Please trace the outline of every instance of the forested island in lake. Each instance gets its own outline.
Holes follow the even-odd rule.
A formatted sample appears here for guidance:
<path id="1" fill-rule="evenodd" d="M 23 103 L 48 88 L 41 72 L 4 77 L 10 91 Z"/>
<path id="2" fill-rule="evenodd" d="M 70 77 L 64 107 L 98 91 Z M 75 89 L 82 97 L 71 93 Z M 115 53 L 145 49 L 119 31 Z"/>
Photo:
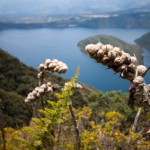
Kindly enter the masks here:
<path id="1" fill-rule="evenodd" d="M 116 47 L 120 47 L 122 49 L 126 52 L 131 54 L 131 55 L 135 54 L 138 59 L 139 64 L 143 64 L 143 62 L 142 49 L 137 45 L 129 44 L 113 36 L 107 35 L 95 35 L 97 36 L 92 36 L 87 38 L 80 41 L 79 41 L 77 45 L 80 47 L 81 51 L 85 53 L 85 46 L 88 44 L 95 44 L 99 42 L 102 42 L 104 44 L 110 44 Z"/>
<path id="2" fill-rule="evenodd" d="M 150 50 L 150 32 L 149 32 L 145 34 L 139 38 L 135 40 L 136 43 L 142 47 L 146 49 Z"/>

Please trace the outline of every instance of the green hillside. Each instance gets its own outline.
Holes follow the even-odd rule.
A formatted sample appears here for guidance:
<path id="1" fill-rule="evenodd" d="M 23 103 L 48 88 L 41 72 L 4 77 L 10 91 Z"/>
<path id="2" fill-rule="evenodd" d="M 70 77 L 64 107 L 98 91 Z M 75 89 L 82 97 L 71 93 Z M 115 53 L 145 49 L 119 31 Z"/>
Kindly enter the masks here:
<path id="1" fill-rule="evenodd" d="M 1 108 L 5 105 L 4 110 L 2 108 L 2 111 L 5 115 L 7 119 L 5 126 L 18 127 L 28 123 L 31 119 L 32 113 L 31 105 L 27 105 L 23 102 L 27 94 L 34 89 L 37 85 L 37 70 L 27 66 L 21 62 L 16 58 L 1 49 L 0 52 L 0 96 L 1 104 L 0 102 Z M 126 114 L 128 109 L 125 107 L 129 107 L 127 105 L 127 94 L 124 94 L 120 92 L 114 92 L 116 91 L 105 93 L 103 93 L 93 88 L 82 83 L 83 87 L 82 89 L 76 89 L 72 98 L 73 102 L 73 106 L 76 107 L 91 106 L 95 112 L 96 114 L 97 110 L 103 110 L 107 111 L 114 110 L 120 110 L 121 112 Z M 57 75 L 54 75 L 50 73 L 48 80 L 48 81 L 62 85 L 68 80 L 63 78 Z M 48 98 L 50 99 L 54 99 L 54 98 L 51 94 Z M 123 107 L 120 106 L 122 105 Z M 16 114 L 21 114 L 19 115 Z"/>
<path id="2" fill-rule="evenodd" d="M 149 32 L 145 34 L 139 38 L 135 40 L 136 43 L 142 47 L 146 49 L 150 50 L 150 32 Z"/>
<path id="3" fill-rule="evenodd" d="M 0 50 L 0 88 L 7 91 L 11 91 L 15 92 L 24 97 L 38 85 L 37 75 L 38 71 L 31 67 L 29 67 L 24 64 L 19 60 L 8 53 L 1 49 Z M 69 81 L 67 80 L 69 79 L 65 79 L 57 75 L 55 75 L 51 73 L 50 72 L 47 80 L 53 83 L 60 84 L 58 85 L 63 86 L 65 82 Z M 85 95 L 89 93 L 97 90 L 93 88 L 85 85 L 84 86 L 83 84 L 84 88 L 81 93 L 79 91 L 78 95 L 80 95 L 82 100 L 84 100 Z"/>
<path id="4" fill-rule="evenodd" d="M 30 120 L 32 116 L 32 111 L 31 106 L 25 103 L 24 102 L 24 98 L 20 95 L 15 92 L 9 92 L 2 89 L 0 89 L 0 112 L 2 112 L 2 114 L 0 113 L 1 122 L 0 125 L 0 129 L 4 127 L 13 127 L 18 128 L 29 124 Z"/>
<path id="5" fill-rule="evenodd" d="M 144 129 L 144 133 L 149 130 L 149 109 L 147 108 L 142 110 L 137 128 L 137 132 L 132 131 L 131 127 L 135 124 L 135 117 L 137 113 L 139 107 L 141 107 L 141 103 L 136 102 L 134 109 L 128 106 L 128 94 L 121 93 L 120 91 L 113 91 L 104 93 L 82 83 L 83 89 L 72 89 L 69 86 L 64 89 L 62 93 L 42 95 L 40 98 L 46 100 L 45 107 L 39 111 L 41 103 L 40 100 L 35 103 L 30 103 L 26 104 L 24 100 L 28 92 L 32 90 L 37 84 L 36 73 L 37 75 L 37 70 L 27 66 L 19 61 L 18 59 L 5 52 L 4 50 L 0 50 L 0 124 L 0 149 L 5 150 L 9 149 L 44 150 L 52 149 L 56 145 L 56 149 L 69 150 L 79 149 L 95 150 L 95 145 L 100 149 L 108 149 L 108 144 L 114 143 L 111 149 L 124 149 L 125 145 L 129 149 L 135 149 L 142 146 L 146 150 L 148 145 L 149 138 L 138 132 Z M 50 74 L 47 80 L 51 82 L 56 83 L 62 86 L 68 80 L 56 75 Z M 77 140 L 81 137 L 81 141 Z M 78 148 L 75 147 L 78 143 Z M 101 142 L 106 141 L 105 144 Z M 129 140 L 130 144 L 127 144 Z"/>
<path id="6" fill-rule="evenodd" d="M 14 91 L 19 94 L 23 96 L 27 95 L 27 94 L 36 84 L 36 70 L 30 67 L 28 67 L 24 64 L 22 63 L 16 58 L 12 56 L 6 52 L 1 49 L 0 50 L 0 71 L 0 88 L 1 88 L 7 91 Z"/>
<path id="7" fill-rule="evenodd" d="M 89 37 L 78 42 L 78 44 L 77 44 L 80 48 L 82 52 L 85 52 L 85 50 L 84 50 L 86 45 L 89 44 L 93 43 L 94 44 L 99 43 L 97 42 L 102 42 L 104 44 L 110 44 L 114 46 L 122 48 L 124 51 L 130 53 L 131 55 L 135 54 L 137 56 L 139 63 L 139 64 L 143 64 L 142 50 L 138 47 L 140 46 L 135 45 L 132 45 L 125 42 L 115 37 L 107 35 L 103 35 L 103 34 L 101 35 L 97 35 Z"/>

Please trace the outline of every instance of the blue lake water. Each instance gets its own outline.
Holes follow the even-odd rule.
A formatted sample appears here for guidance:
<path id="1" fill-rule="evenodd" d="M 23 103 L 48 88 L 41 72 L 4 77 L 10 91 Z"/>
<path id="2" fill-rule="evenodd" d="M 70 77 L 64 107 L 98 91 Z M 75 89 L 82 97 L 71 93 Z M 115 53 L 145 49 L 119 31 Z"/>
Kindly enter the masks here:
<path id="1" fill-rule="evenodd" d="M 86 55 L 80 51 L 80 50 L 77 46 L 78 41 L 79 41 L 90 36 L 101 34 L 105 34 L 114 36 L 119 38 L 129 43 L 134 43 L 135 39 L 150 31 L 149 29 L 102 29 L 76 28 L 54 29 L 48 29 L 42 28 L 44 29 L 39 29 L 21 30 L 17 29 L 0 31 L 0 48 L 7 50 L 11 54 L 17 57 L 26 64 L 35 68 L 47 58 L 53 59 L 56 58 L 63 61 L 67 64 L 69 68 L 68 72 L 63 75 L 63 77 L 69 78 L 73 77 L 78 66 L 80 67 L 80 76 L 78 80 L 82 82 L 92 86 L 98 89 L 103 91 L 120 90 L 126 92 L 129 86 L 129 82 L 120 78 L 119 79 L 119 75 L 114 75 L 113 71 L 106 69 L 107 67 L 97 63 L 92 59 L 91 59 Z M 149 49 L 144 51 L 145 63 L 146 65 L 150 65 L 150 58 L 149 60 L 150 53 Z M 146 82 L 150 82 L 149 74 L 146 76 Z"/>

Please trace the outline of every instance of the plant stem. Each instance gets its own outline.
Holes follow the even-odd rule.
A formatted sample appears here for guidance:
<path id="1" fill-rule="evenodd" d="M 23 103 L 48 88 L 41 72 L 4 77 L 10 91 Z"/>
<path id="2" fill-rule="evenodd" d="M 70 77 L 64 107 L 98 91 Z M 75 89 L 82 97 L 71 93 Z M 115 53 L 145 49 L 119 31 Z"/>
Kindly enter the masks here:
<path id="1" fill-rule="evenodd" d="M 6 144 L 5 137 L 5 133 L 4 128 L 1 129 L 2 137 L 3 149 L 4 150 L 6 150 Z"/>
<path id="2" fill-rule="evenodd" d="M 141 109 L 143 108 L 140 107 L 135 117 L 134 122 L 131 128 L 131 131 L 135 133 L 136 131 L 136 129 L 139 117 L 141 113 Z M 130 144 L 132 137 L 131 139 L 131 135 L 129 135 L 128 140 L 128 144 Z"/>
<path id="3" fill-rule="evenodd" d="M 75 115 L 73 111 L 72 102 L 70 102 L 69 109 L 73 120 L 76 133 L 77 139 L 77 146 L 76 150 L 80 150 L 81 141 L 79 128 L 78 125 L 78 121 L 76 119 Z"/>
<path id="4" fill-rule="evenodd" d="M 136 131 L 136 129 L 139 117 L 141 113 L 141 109 L 140 107 L 136 115 L 133 126 L 132 125 L 131 131 L 135 133 Z"/>
<path id="5" fill-rule="evenodd" d="M 2 136 L 3 150 L 6 150 L 6 146 L 5 133 L 4 129 L 5 125 L 3 124 L 5 124 L 4 119 L 2 108 L 2 101 L 0 98 L 0 116 L 1 120 L 0 124 L 0 128 L 2 135 Z"/>

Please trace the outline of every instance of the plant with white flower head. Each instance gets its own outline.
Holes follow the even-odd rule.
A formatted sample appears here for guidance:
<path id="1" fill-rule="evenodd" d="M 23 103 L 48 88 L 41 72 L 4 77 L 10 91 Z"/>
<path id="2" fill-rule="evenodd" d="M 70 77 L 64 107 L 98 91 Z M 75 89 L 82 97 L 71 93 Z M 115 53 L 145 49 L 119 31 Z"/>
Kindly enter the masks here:
<path id="1" fill-rule="evenodd" d="M 85 47 L 85 51 L 89 54 L 90 57 L 95 59 L 98 63 L 102 63 L 102 64 L 107 66 L 115 71 L 115 72 L 120 73 L 121 78 L 123 78 L 129 80 L 131 84 L 131 86 L 129 90 L 130 94 L 129 99 L 129 103 L 134 104 L 134 102 L 136 98 L 136 96 L 142 96 L 143 101 L 150 105 L 150 96 L 149 85 L 146 84 L 144 78 L 144 77 L 149 69 L 150 68 L 143 65 L 138 65 L 138 61 L 135 55 L 132 56 L 128 53 L 124 52 L 121 48 L 117 47 L 113 47 L 112 45 L 107 44 L 105 45 L 99 42 L 100 43 L 94 44 L 90 44 Z"/>

